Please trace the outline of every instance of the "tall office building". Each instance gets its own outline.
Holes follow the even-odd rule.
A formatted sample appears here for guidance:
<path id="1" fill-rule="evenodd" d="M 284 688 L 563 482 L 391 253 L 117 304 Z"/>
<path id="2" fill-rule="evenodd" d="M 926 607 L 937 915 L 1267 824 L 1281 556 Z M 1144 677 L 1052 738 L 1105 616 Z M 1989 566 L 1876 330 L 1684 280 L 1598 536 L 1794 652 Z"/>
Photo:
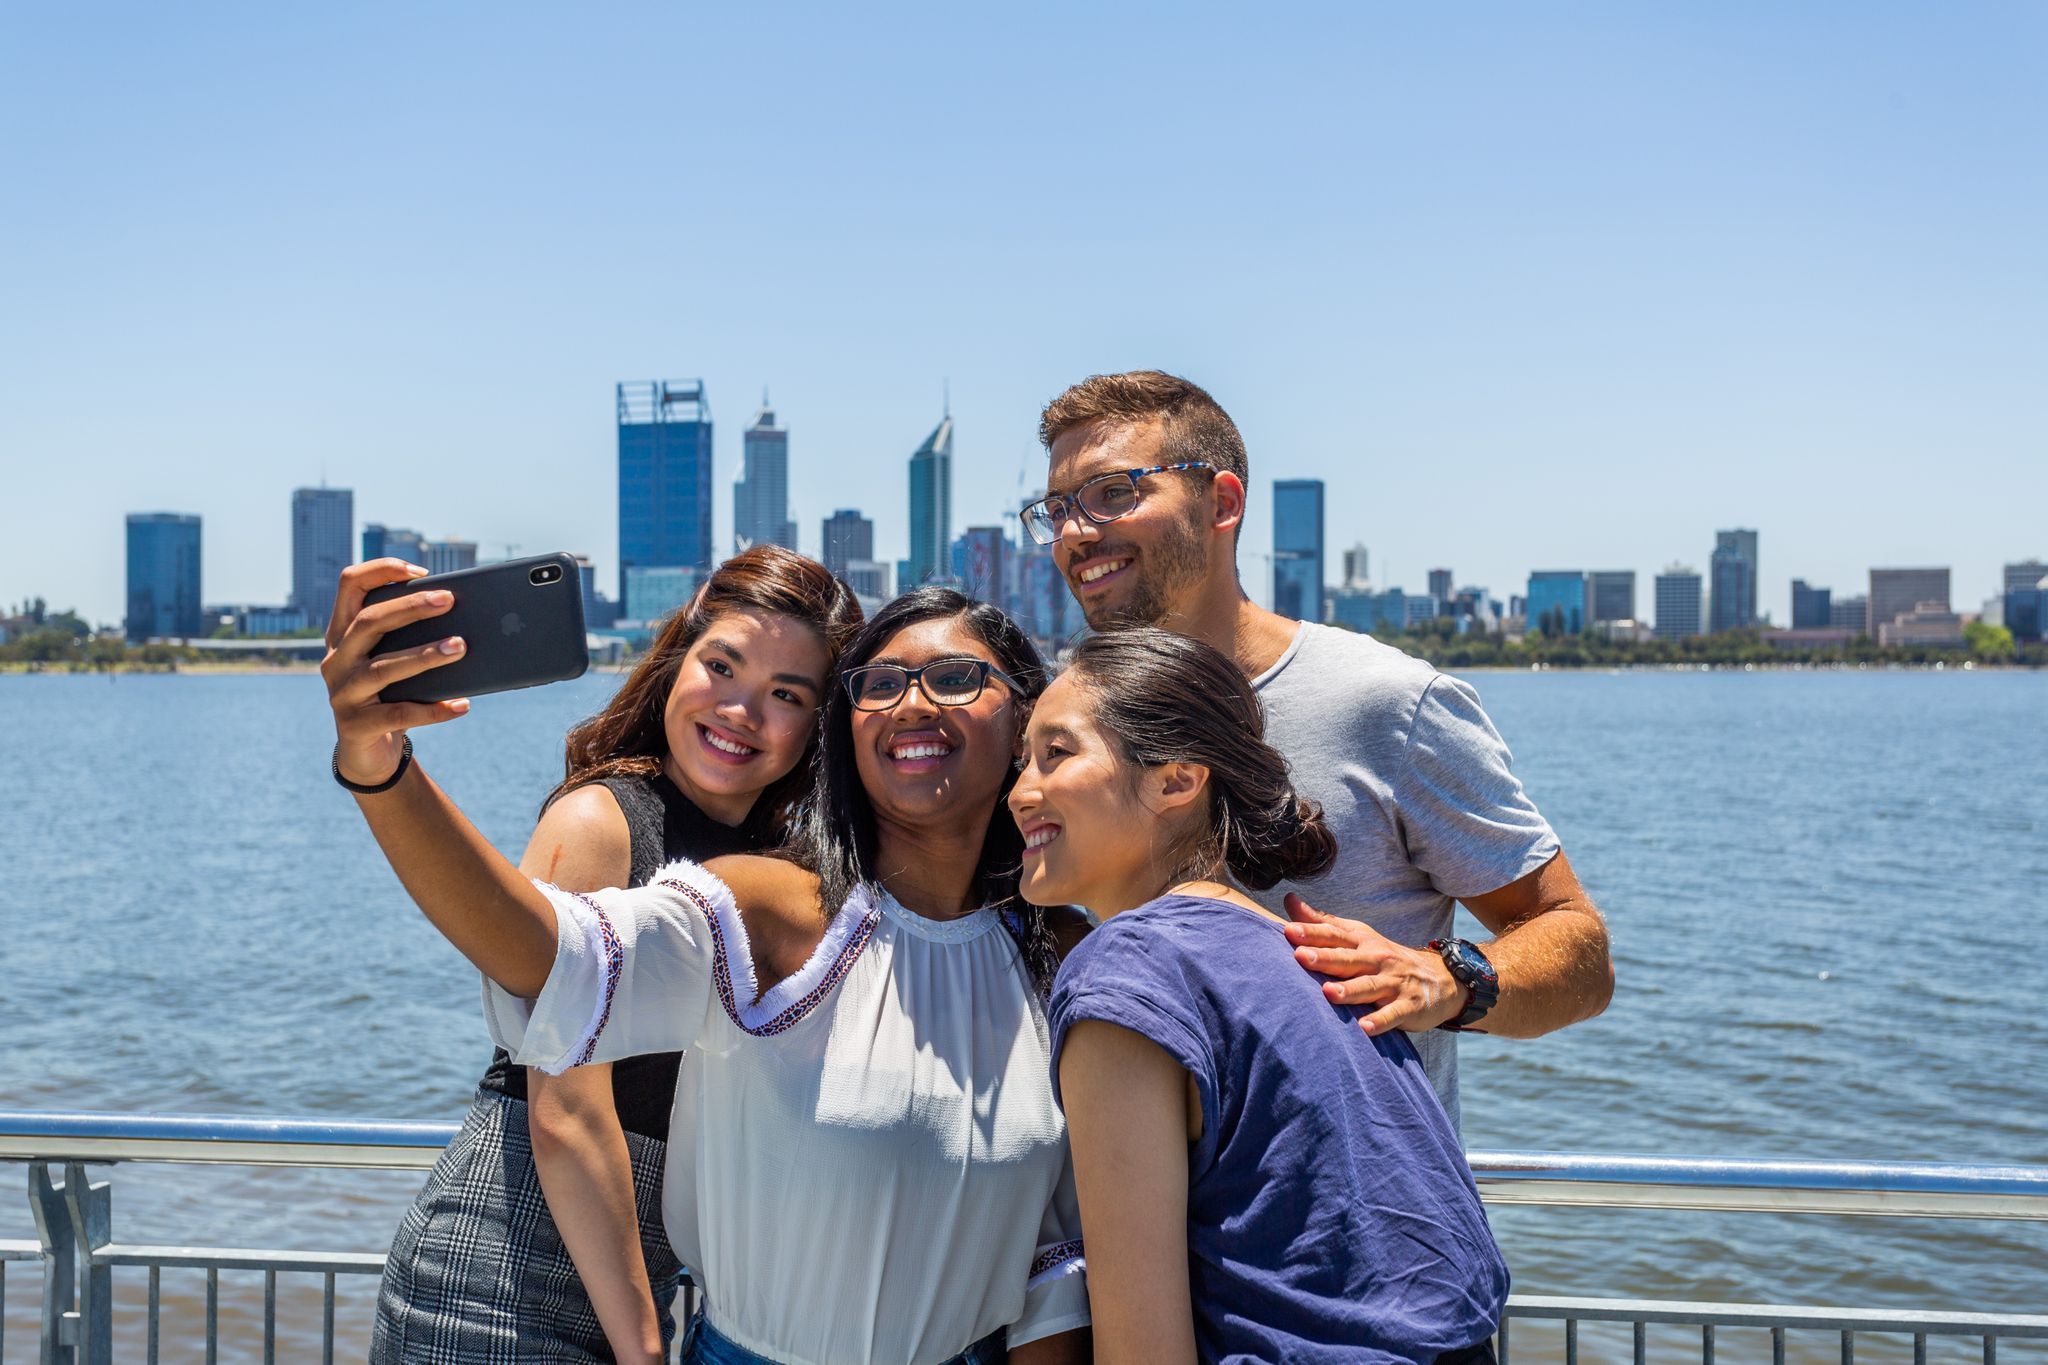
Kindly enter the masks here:
<path id="1" fill-rule="evenodd" d="M 1030 637 L 1051 655 L 1080 627 L 1081 614 L 1054 556 L 1054 547 L 1037 544 L 1026 536 L 1015 547 L 1015 599 L 1011 611 Z M 1033 495 L 1033 500 L 1043 496 L 1043 490 Z"/>
<path id="2" fill-rule="evenodd" d="M 847 576 L 849 564 L 854 561 L 873 561 L 874 524 L 855 509 L 839 509 L 822 522 L 821 561 L 833 575 L 843 578 Z"/>
<path id="3" fill-rule="evenodd" d="M 1342 552 L 1342 583 L 1350 587 L 1364 587 L 1370 582 L 1368 549 L 1362 542 Z"/>
<path id="4" fill-rule="evenodd" d="M 899 592 L 951 575 L 951 467 L 954 431 L 949 411 L 909 460 L 909 503 L 910 553 L 906 563 L 907 575 L 896 584 Z"/>
<path id="5" fill-rule="evenodd" d="M 1716 532 L 1716 544 L 1710 563 L 1710 631 L 1715 632 L 1748 628 L 1757 624 L 1759 561 L 1757 531 L 1739 529 Z"/>
<path id="6" fill-rule="evenodd" d="M 1324 617 L 1324 483 L 1320 480 L 1276 480 L 1274 484 L 1273 610 L 1279 615 L 1319 623 Z"/>
<path id="7" fill-rule="evenodd" d="M 477 542 L 449 539 L 427 540 L 424 546 L 425 558 L 422 562 L 433 574 L 447 573 L 477 567 Z"/>
<path id="8" fill-rule="evenodd" d="M 958 540 L 953 573 L 967 595 L 999 605 L 1006 605 L 1013 595 L 1011 582 L 1014 553 L 1002 526 L 969 527 Z"/>
<path id="9" fill-rule="evenodd" d="M 174 513 L 130 513 L 126 520 L 126 569 L 127 585 L 126 638 L 137 642 L 153 638 L 188 638 L 202 635 L 201 546 L 201 517 Z"/>
<path id="10" fill-rule="evenodd" d="M 1868 599 L 1863 594 L 1847 597 L 1830 597 L 1828 626 L 1833 629 L 1846 629 L 1858 634 L 1869 634 Z"/>
<path id="11" fill-rule="evenodd" d="M 292 586 L 288 605 L 304 611 L 309 620 L 326 621 L 337 595 L 341 570 L 351 564 L 354 533 L 352 489 L 298 488 L 292 494 Z"/>
<path id="12" fill-rule="evenodd" d="M 362 563 L 384 557 L 396 557 L 424 567 L 432 567 L 427 564 L 427 541 L 420 533 L 405 528 L 389 527 L 379 523 L 365 524 L 361 537 Z"/>
<path id="13" fill-rule="evenodd" d="M 1927 603 L 1936 603 L 1943 612 L 1948 610 L 1950 599 L 1950 569 L 1941 568 L 1871 569 L 1869 575 L 1867 632 L 1874 638 L 1881 638 L 1882 629 Z"/>
<path id="14" fill-rule="evenodd" d="M 1535 571 L 1530 574 L 1525 608 L 1527 632 L 1551 635 L 1577 635 L 1589 625 L 1588 606 L 1588 577 L 1583 571 Z"/>
<path id="15" fill-rule="evenodd" d="M 2040 583 L 2041 579 L 2048 576 L 2048 564 L 2038 559 L 2030 559 L 2002 566 L 2001 594 L 2034 588 Z"/>
<path id="16" fill-rule="evenodd" d="M 1636 621 L 1636 576 L 1633 570 L 1619 571 L 1594 571 L 1588 575 L 1588 583 L 1590 622 Z"/>
<path id="17" fill-rule="evenodd" d="M 788 518 L 788 431 L 780 426 L 764 392 L 763 405 L 743 435 L 743 469 L 734 487 L 734 552 L 756 544 L 775 544 L 797 549 L 797 524 Z"/>
<path id="18" fill-rule="evenodd" d="M 1654 632 L 1658 639 L 1675 641 L 1701 634 L 1703 621 L 1703 585 L 1701 575 L 1690 567 L 1673 564 L 1654 580 L 1655 619 Z"/>
<path id="19" fill-rule="evenodd" d="M 1833 625 L 1831 589 L 1810 587 L 1803 579 L 1793 579 L 1791 586 L 1792 605 L 1791 624 L 1794 629 L 1829 628 Z"/>
<path id="20" fill-rule="evenodd" d="M 1429 570 L 1427 581 L 1427 594 L 1438 602 L 1442 612 L 1447 613 L 1453 594 L 1453 572 L 1446 568 Z"/>
<path id="21" fill-rule="evenodd" d="M 684 568 L 708 570 L 712 563 L 712 464 L 713 424 L 702 380 L 624 382 L 616 386 L 618 449 L 619 578 L 621 603 L 628 600 L 627 577 L 633 569 Z"/>

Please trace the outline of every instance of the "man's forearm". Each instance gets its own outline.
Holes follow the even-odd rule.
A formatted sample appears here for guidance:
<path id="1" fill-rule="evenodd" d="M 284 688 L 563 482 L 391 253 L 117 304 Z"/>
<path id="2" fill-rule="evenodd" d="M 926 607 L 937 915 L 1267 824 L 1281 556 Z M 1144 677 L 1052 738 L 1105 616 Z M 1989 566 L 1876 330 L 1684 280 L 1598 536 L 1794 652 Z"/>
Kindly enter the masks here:
<path id="1" fill-rule="evenodd" d="M 1605 922 L 1591 903 L 1561 905 L 1510 926 L 1493 940 L 1479 944 L 1501 981 L 1498 1001 L 1475 1029 L 1491 1034 L 1521 1038 L 1535 1037 L 1593 1017 L 1606 1008 L 1614 988 Z"/>

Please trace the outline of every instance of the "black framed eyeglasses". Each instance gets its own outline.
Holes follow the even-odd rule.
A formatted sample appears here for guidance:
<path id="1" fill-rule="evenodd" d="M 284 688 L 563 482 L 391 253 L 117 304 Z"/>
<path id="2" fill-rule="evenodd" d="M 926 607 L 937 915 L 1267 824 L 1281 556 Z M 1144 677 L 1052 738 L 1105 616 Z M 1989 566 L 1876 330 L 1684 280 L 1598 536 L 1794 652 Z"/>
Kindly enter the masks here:
<path id="1" fill-rule="evenodd" d="M 1106 473 L 1089 479 L 1069 494 L 1054 494 L 1024 507 L 1018 515 L 1035 543 L 1051 545 L 1058 540 L 1066 523 L 1077 511 L 1093 523 L 1102 524 L 1117 520 L 1135 510 L 1141 502 L 1139 481 L 1152 474 L 1200 470 L 1217 473 L 1217 466 L 1205 461 L 1189 461 Z"/>
<path id="2" fill-rule="evenodd" d="M 1023 696 L 1022 687 L 1009 675 L 985 660 L 974 658 L 939 659 L 913 669 L 891 664 L 868 664 L 843 671 L 840 678 L 855 709 L 866 711 L 892 710 L 906 696 L 912 683 L 916 683 L 929 701 L 941 706 L 964 706 L 978 699 L 990 677 L 1000 680 L 1016 695 Z"/>

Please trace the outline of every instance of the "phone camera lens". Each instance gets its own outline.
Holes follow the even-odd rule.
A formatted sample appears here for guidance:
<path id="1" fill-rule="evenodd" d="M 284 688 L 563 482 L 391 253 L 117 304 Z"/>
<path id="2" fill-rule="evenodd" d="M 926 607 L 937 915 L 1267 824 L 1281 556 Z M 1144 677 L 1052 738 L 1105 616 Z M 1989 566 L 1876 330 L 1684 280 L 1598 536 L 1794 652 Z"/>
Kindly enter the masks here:
<path id="1" fill-rule="evenodd" d="M 539 566 L 530 572 L 529 581 L 534 585 L 539 586 L 559 581 L 562 572 L 558 565 Z"/>

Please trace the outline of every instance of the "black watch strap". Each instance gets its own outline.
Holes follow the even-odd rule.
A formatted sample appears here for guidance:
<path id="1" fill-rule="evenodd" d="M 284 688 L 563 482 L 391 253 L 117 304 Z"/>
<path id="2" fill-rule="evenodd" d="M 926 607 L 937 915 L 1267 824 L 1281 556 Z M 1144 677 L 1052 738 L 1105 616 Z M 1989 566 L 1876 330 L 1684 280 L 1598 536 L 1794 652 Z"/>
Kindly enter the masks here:
<path id="1" fill-rule="evenodd" d="M 379 783 L 372 785 L 358 784 L 344 777 L 339 768 L 339 758 L 340 740 L 336 743 L 331 760 L 331 770 L 334 780 L 342 787 L 356 794 L 376 794 L 389 790 L 401 780 L 410 765 L 413 749 L 409 734 L 402 737 L 401 755 L 397 766 L 390 777 Z"/>
<path id="2" fill-rule="evenodd" d="M 1446 1031 L 1463 1031 L 1484 1018 L 1498 1000 L 1499 989 L 1498 978 L 1490 962 L 1476 945 L 1462 939 L 1446 938 L 1431 941 L 1428 946 L 1439 953 L 1453 977 L 1472 993 L 1464 1009 L 1457 1017 L 1438 1026 Z"/>

